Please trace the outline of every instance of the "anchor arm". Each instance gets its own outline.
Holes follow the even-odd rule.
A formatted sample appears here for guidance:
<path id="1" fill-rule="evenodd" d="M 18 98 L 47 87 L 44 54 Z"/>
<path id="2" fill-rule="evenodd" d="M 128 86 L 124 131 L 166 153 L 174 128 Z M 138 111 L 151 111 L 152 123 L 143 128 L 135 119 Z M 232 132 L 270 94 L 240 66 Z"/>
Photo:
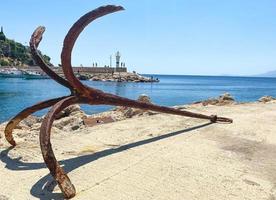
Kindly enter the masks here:
<path id="1" fill-rule="evenodd" d="M 78 90 L 78 92 L 83 94 L 86 93 L 88 86 L 82 84 L 75 76 L 72 68 L 71 59 L 72 50 L 77 39 L 80 34 L 84 29 L 87 25 L 98 18 L 111 13 L 119 11 L 124 10 L 124 8 L 120 6 L 108 5 L 106 6 L 102 6 L 96 9 L 91 11 L 84 15 L 76 22 L 74 24 L 70 29 L 65 37 L 62 51 L 61 56 L 61 61 L 64 74 L 66 78 L 72 85 L 72 86 Z"/>
<path id="2" fill-rule="evenodd" d="M 42 70 L 49 76 L 57 82 L 62 85 L 73 91 L 73 88 L 69 82 L 58 75 L 45 63 L 37 49 L 38 46 L 42 39 L 42 36 L 45 31 L 45 27 L 41 26 L 40 26 L 36 28 L 31 37 L 30 41 L 30 45 L 31 53 L 37 65 L 39 65 Z"/>
<path id="3" fill-rule="evenodd" d="M 219 117 L 215 116 L 217 115 L 206 115 L 192 112 L 188 111 L 179 110 L 174 108 L 163 106 L 156 105 L 154 104 L 141 102 L 139 101 L 126 98 L 111 94 L 110 93 L 96 92 L 93 90 L 89 90 L 92 94 L 89 99 L 94 100 L 91 102 L 95 102 L 99 101 L 100 103 L 98 104 L 104 104 L 108 105 L 121 106 L 136 108 L 145 110 L 149 110 L 164 113 L 176 115 L 184 116 L 203 119 L 207 119 L 214 123 L 215 122 L 220 122 L 231 123 L 234 121 L 233 120 L 229 118 Z"/>
<path id="4" fill-rule="evenodd" d="M 45 117 L 42 123 L 39 137 L 41 150 L 45 163 L 50 171 L 51 174 L 57 182 L 61 190 L 66 198 L 70 198 L 74 197 L 76 192 L 74 186 L 71 182 L 69 178 L 64 171 L 57 161 L 53 151 L 50 139 L 52 125 L 54 120 L 55 119 L 57 114 L 67 107 L 73 104 L 80 103 L 82 102 L 78 97 L 74 96 L 70 96 L 56 103 L 50 110 Z"/>

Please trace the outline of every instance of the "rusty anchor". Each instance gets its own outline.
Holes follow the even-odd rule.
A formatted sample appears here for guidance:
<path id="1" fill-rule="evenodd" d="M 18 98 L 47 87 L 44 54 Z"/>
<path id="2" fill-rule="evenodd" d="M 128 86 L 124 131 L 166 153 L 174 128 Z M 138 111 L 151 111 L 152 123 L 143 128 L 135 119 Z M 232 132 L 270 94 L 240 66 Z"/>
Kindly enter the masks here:
<path id="1" fill-rule="evenodd" d="M 85 85 L 77 79 L 73 72 L 71 61 L 71 56 L 72 50 L 77 39 L 80 34 L 88 24 L 98 18 L 111 13 L 123 10 L 125 9 L 120 6 L 109 5 L 103 6 L 89 12 L 81 17 L 71 28 L 65 37 L 61 57 L 62 68 L 64 73 L 65 79 L 54 72 L 43 60 L 37 49 L 38 46 L 42 38 L 45 28 L 41 26 L 34 31 L 30 40 L 30 46 L 32 55 L 35 61 L 47 75 L 60 84 L 68 88 L 71 93 L 70 95 L 41 102 L 34 105 L 23 110 L 10 120 L 5 129 L 5 136 L 7 140 L 12 146 L 16 145 L 12 135 L 13 129 L 25 118 L 37 111 L 48 107 L 52 107 L 45 117 L 42 123 L 39 136 L 41 149 L 44 160 L 52 175 L 57 182 L 66 199 L 67 198 L 71 198 L 75 196 L 76 191 L 74 186 L 62 168 L 57 161 L 52 148 L 50 138 L 52 124 L 57 114 L 70 105 L 75 104 L 106 105 L 121 106 L 130 107 L 170 114 L 190 117 L 210 120 L 213 123 L 217 122 L 232 123 L 232 119 L 222 117 L 218 117 L 215 115 L 205 115 L 152 104 L 137 101 L 107 93 L 97 89 L 89 87 Z"/>

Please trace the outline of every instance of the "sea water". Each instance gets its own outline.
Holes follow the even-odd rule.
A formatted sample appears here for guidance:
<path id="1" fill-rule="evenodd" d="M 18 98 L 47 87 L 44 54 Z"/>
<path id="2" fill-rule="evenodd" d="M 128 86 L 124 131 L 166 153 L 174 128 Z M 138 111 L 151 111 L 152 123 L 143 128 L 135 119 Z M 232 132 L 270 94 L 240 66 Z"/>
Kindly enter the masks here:
<path id="1" fill-rule="evenodd" d="M 160 83 L 156 83 L 106 82 L 84 81 L 83 82 L 88 85 L 110 93 L 126 97 L 133 99 L 137 99 L 140 94 L 146 94 L 151 98 L 154 103 L 167 106 L 186 104 L 218 96 L 224 93 L 228 92 L 239 102 L 249 102 L 258 100 L 262 96 L 267 95 L 276 96 L 276 78 L 242 77 L 214 76 L 197 76 L 163 75 L 148 75 L 159 79 Z M 67 89 L 50 79 L 36 80 L 28 80 L 13 78 L 0 78 L 0 122 L 6 121 L 15 115 L 23 109 L 38 102 L 52 98 L 68 95 L 70 93 Z M 89 106 L 85 105 L 81 107 L 89 114 L 96 113 L 108 110 L 112 108 L 111 106 Z M 45 114 L 47 110 L 46 109 L 35 114 L 39 116 Z"/>

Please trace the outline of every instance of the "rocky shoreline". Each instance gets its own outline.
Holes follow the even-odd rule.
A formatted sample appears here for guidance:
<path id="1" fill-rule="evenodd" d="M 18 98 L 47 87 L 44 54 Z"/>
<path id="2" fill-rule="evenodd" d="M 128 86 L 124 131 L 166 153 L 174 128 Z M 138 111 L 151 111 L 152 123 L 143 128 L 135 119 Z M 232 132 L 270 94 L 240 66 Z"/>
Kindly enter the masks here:
<path id="1" fill-rule="evenodd" d="M 142 75 L 136 73 L 124 72 L 116 72 L 112 73 L 99 73 L 95 74 L 81 73 L 75 75 L 81 80 L 99 81 L 114 82 L 159 82 L 159 80 L 158 78 L 142 76 Z"/>
<path id="2" fill-rule="evenodd" d="M 84 111 L 82 111 L 79 105 L 72 105 L 62 111 L 56 118 L 53 125 L 53 131 L 57 133 L 70 132 L 84 129 L 86 127 L 91 127 L 102 124 L 110 123 L 127 119 L 132 118 L 143 116 L 149 116 L 157 114 L 156 112 L 138 109 L 121 106 L 115 107 L 114 109 L 107 111 L 91 115 L 87 115 Z M 43 117 L 31 116 L 25 119 L 16 127 L 17 131 L 26 133 L 38 134 L 41 124 Z M 215 106 L 221 106 L 239 104 L 229 93 L 225 93 L 216 98 L 212 98 L 202 101 L 192 103 L 191 105 L 195 105 L 206 106 L 210 105 Z M 270 96 L 264 96 L 257 101 L 260 103 L 264 103 L 275 102 L 276 99 Z M 138 101 L 149 103 L 152 103 L 150 97 L 144 94 L 143 94 L 138 97 Z M 186 106 L 174 106 L 174 108 L 179 109 L 186 109 Z M 6 122 L 0 125 L 0 129 L 4 129 Z"/>
<path id="3" fill-rule="evenodd" d="M 79 105 L 73 105 L 68 107 L 58 114 L 54 122 L 53 127 L 53 131 L 56 133 L 68 132 L 80 130 L 86 127 L 91 127 L 97 125 L 109 123 L 124 120 L 128 118 L 150 115 L 154 115 L 155 112 L 132 108 L 118 106 L 112 110 L 104 112 L 91 115 L 87 115 L 84 111 L 82 111 Z M 14 129 L 25 134 L 28 133 L 28 135 L 38 134 L 42 121 L 44 116 L 40 117 L 35 116 L 31 115 L 25 119 Z M 139 95 L 138 101 L 144 102 L 151 103 L 151 101 L 149 97 L 145 95 Z M 0 125 L 0 130 L 5 128 L 6 122 Z"/>

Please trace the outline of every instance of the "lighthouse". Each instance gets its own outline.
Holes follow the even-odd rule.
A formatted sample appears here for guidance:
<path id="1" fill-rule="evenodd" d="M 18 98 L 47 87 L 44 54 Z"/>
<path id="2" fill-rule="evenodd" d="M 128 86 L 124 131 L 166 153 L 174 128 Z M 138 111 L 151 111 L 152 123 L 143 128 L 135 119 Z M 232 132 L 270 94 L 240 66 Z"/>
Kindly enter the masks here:
<path id="1" fill-rule="evenodd" d="M 121 55 L 119 51 L 117 51 L 115 55 L 116 59 L 116 68 L 117 70 L 120 66 L 120 59 Z"/>

